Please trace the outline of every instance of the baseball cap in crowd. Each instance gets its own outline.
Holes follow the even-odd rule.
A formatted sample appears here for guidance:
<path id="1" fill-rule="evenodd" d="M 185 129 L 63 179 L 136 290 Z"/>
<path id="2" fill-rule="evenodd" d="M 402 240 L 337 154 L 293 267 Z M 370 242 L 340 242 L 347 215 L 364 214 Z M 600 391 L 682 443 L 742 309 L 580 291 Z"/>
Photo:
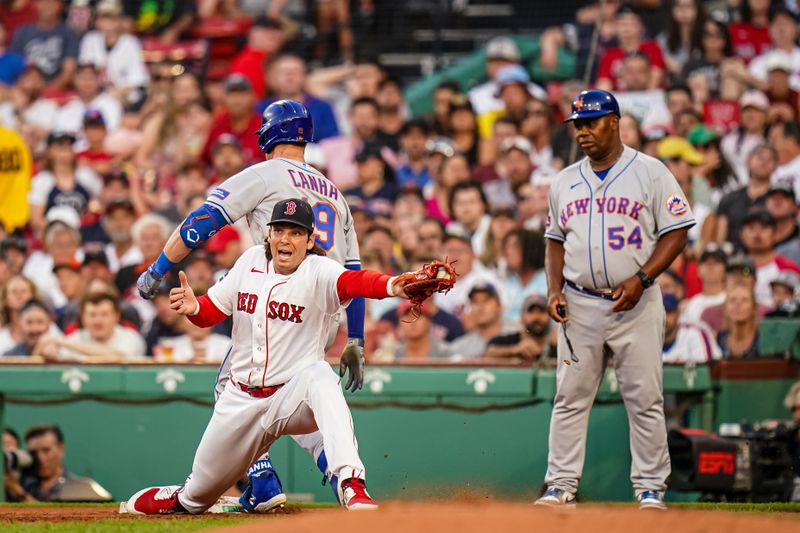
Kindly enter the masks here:
<path id="1" fill-rule="evenodd" d="M 529 311 L 535 307 L 545 311 L 547 310 L 547 298 L 539 293 L 532 293 L 525 298 L 523 302 L 522 309 L 525 311 Z"/>
<path id="2" fill-rule="evenodd" d="M 240 241 L 240 237 L 238 231 L 229 225 L 226 225 L 211 237 L 207 242 L 205 248 L 210 253 L 215 254 L 224 252 L 230 243 Z"/>
<path id="3" fill-rule="evenodd" d="M 86 250 L 84 254 L 84 258 L 82 264 L 84 266 L 94 262 L 100 263 L 106 267 L 110 267 L 109 261 L 107 255 L 103 249 L 95 249 L 93 250 Z"/>
<path id="4" fill-rule="evenodd" d="M 786 287 L 795 292 L 800 282 L 800 278 L 795 272 L 789 271 L 781 271 L 775 279 L 770 282 L 771 286 L 777 285 L 781 285 Z"/>
<path id="5" fill-rule="evenodd" d="M 188 266 L 198 262 L 206 262 L 212 269 L 216 266 L 213 258 L 210 253 L 206 249 L 202 248 L 197 248 L 190 253 L 187 257 L 184 262 L 184 267 L 188 267 Z"/>
<path id="6" fill-rule="evenodd" d="M 24 238 L 20 237 L 12 236 L 8 236 L 0 241 L 0 256 L 5 257 L 7 250 L 12 248 L 17 250 L 24 254 L 27 252 L 27 243 Z"/>
<path id="7" fill-rule="evenodd" d="M 795 192 L 792 183 L 787 180 L 778 180 L 772 184 L 767 194 L 767 197 L 771 196 L 774 194 L 783 194 L 789 197 L 794 200 L 795 198 Z"/>
<path id="8" fill-rule="evenodd" d="M 728 259 L 726 254 L 723 249 L 718 246 L 714 245 L 707 245 L 701 254 L 699 259 L 699 263 L 703 263 L 709 259 L 713 259 L 723 264 L 723 265 L 727 265 Z"/>
<path id="9" fill-rule="evenodd" d="M 238 150 L 241 150 L 241 144 L 238 138 L 234 134 L 230 133 L 222 133 L 217 139 L 213 145 L 212 149 L 212 153 L 216 153 L 219 149 L 225 146 L 230 146 L 234 147 Z"/>
<path id="10" fill-rule="evenodd" d="M 515 84 L 521 84 L 527 91 L 527 87 L 530 82 L 530 77 L 526 69 L 520 65 L 508 65 L 501 68 L 497 73 L 495 97 L 499 98 L 503 88 L 508 85 Z"/>
<path id="11" fill-rule="evenodd" d="M 96 11 L 96 15 L 99 17 L 104 16 L 113 17 L 117 17 L 123 14 L 122 6 L 115 0 L 102 0 L 97 4 Z"/>
<path id="12" fill-rule="evenodd" d="M 452 113 L 458 110 L 463 110 L 465 109 L 474 112 L 473 107 L 467 95 L 461 93 L 457 93 L 452 96 L 449 102 L 449 112 Z"/>
<path id="13" fill-rule="evenodd" d="M 131 201 L 127 198 L 115 198 L 110 201 L 107 205 L 105 210 L 105 214 L 108 215 L 115 210 L 119 209 L 123 209 L 131 213 L 135 213 L 134 207 Z"/>
<path id="14" fill-rule="evenodd" d="M 674 136 L 669 136 L 659 142 L 657 151 L 659 158 L 663 160 L 676 159 L 680 159 L 685 161 L 692 165 L 701 165 L 704 161 L 704 156 L 694 148 L 690 142 L 682 137 Z"/>
<path id="15" fill-rule="evenodd" d="M 80 218 L 77 212 L 72 207 L 66 206 L 54 206 L 48 210 L 45 218 L 47 226 L 58 222 L 63 224 L 72 229 L 77 230 L 80 228 Z"/>
<path id="16" fill-rule="evenodd" d="M 68 261 L 55 264 L 53 267 L 52 271 L 55 275 L 61 268 L 66 268 L 75 272 L 80 272 L 82 264 L 78 260 L 73 257 L 68 260 Z"/>
<path id="17" fill-rule="evenodd" d="M 754 261 L 744 255 L 740 254 L 729 259 L 727 264 L 726 271 L 727 273 L 736 272 L 746 276 L 755 276 L 756 268 Z"/>
<path id="18" fill-rule="evenodd" d="M 117 169 L 114 169 L 109 172 L 103 175 L 103 181 L 106 186 L 116 181 L 121 182 L 126 188 L 129 184 L 129 178 L 125 172 Z"/>
<path id="19" fill-rule="evenodd" d="M 83 123 L 84 127 L 93 126 L 100 126 L 105 127 L 106 125 L 104 118 L 102 114 L 99 110 L 95 109 L 90 109 L 85 112 L 83 119 Z"/>
<path id="20" fill-rule="evenodd" d="M 773 216 L 764 208 L 760 207 L 750 208 L 742 222 L 743 226 L 754 222 L 769 226 L 775 226 L 776 222 Z"/>
<path id="21" fill-rule="evenodd" d="M 469 237 L 464 230 L 458 227 L 452 227 L 448 229 L 446 233 L 445 233 L 443 241 L 447 241 L 451 239 L 456 239 L 468 244 L 471 248 L 472 244 Z"/>
<path id="22" fill-rule="evenodd" d="M 774 50 L 769 52 L 766 58 L 766 68 L 767 72 L 778 70 L 784 71 L 790 74 L 793 70 L 792 57 L 787 52 L 780 50 Z"/>
<path id="23" fill-rule="evenodd" d="M 487 60 L 503 60 L 513 62 L 520 62 L 520 53 L 518 48 L 514 41 L 508 37 L 496 37 L 487 42 L 486 48 L 486 56 Z"/>
<path id="24" fill-rule="evenodd" d="M 356 153 L 355 158 L 356 163 L 363 163 L 367 161 L 371 158 L 378 158 L 383 160 L 382 151 L 382 144 L 374 141 L 369 141 L 364 143 L 363 147 Z"/>
<path id="25" fill-rule="evenodd" d="M 252 91 L 253 89 L 252 85 L 245 75 L 238 73 L 233 73 L 226 78 L 224 87 L 226 92 L 245 91 Z"/>
<path id="26" fill-rule="evenodd" d="M 654 125 L 643 128 L 643 134 L 644 140 L 648 142 L 655 141 L 660 141 L 666 138 L 669 134 L 668 130 L 666 126 L 658 125 Z"/>
<path id="27" fill-rule="evenodd" d="M 755 108 L 764 111 L 768 110 L 770 105 L 768 97 L 763 92 L 756 90 L 748 90 L 740 97 L 739 102 L 740 109 L 743 110 L 749 107 Z"/>
<path id="28" fill-rule="evenodd" d="M 516 149 L 524 153 L 529 156 L 531 155 L 533 150 L 532 145 L 526 137 L 519 135 L 508 138 L 503 141 L 500 147 L 500 152 L 504 155 L 513 149 Z"/>
<path id="29" fill-rule="evenodd" d="M 65 140 L 68 140 L 73 143 L 77 140 L 73 133 L 66 131 L 56 130 L 52 130 L 49 134 L 46 141 L 47 147 Z"/>
<path id="30" fill-rule="evenodd" d="M 703 146 L 719 138 L 720 136 L 716 131 L 704 125 L 699 125 L 690 131 L 686 139 L 694 146 Z"/>
<path id="31" fill-rule="evenodd" d="M 484 293 L 496 298 L 498 298 L 498 294 L 497 290 L 493 284 L 486 282 L 478 283 L 472 287 L 468 294 L 468 298 L 471 300 L 474 295 L 480 293 Z"/>
<path id="32" fill-rule="evenodd" d="M 426 142 L 426 150 L 429 155 L 434 154 L 439 154 L 443 155 L 447 158 L 452 157 L 456 152 L 453 142 L 446 137 L 438 136 L 430 139 Z"/>
<path id="33" fill-rule="evenodd" d="M 297 198 L 291 198 L 279 202 L 275 205 L 269 224 L 270 226 L 274 224 L 283 222 L 298 225 L 313 233 L 314 229 L 314 215 L 310 205 L 307 201 Z"/>
<path id="34" fill-rule="evenodd" d="M 670 293 L 664 293 L 662 299 L 663 297 L 663 304 L 666 312 L 673 312 L 677 310 L 679 305 L 678 298 L 674 294 Z"/>

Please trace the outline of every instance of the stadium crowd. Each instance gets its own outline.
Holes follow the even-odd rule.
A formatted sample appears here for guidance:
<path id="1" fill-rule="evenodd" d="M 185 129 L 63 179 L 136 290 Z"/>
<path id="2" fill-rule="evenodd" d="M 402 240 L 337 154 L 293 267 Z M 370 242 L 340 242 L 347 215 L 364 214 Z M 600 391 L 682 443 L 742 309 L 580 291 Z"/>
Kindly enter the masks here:
<path id="1" fill-rule="evenodd" d="M 611 0 L 582 7 L 571 24 L 543 29 L 535 63 L 546 73 L 557 69 L 565 50 L 577 58 L 572 80 L 533 79 L 514 39 L 498 35 L 485 45 L 486 82 L 467 88 L 463 80 L 447 79 L 435 86 L 430 116 L 411 116 L 402 84 L 375 62 L 353 62 L 353 45 L 372 2 L 360 2 L 351 14 L 345 1 L 307 2 L 315 8 L 299 15 L 293 2 L 263 1 L 10 0 L 0 4 L 0 296 L 0 354 L 50 361 L 106 362 L 147 357 L 163 362 L 218 362 L 226 353 L 230 322 L 211 330 L 198 328 L 170 311 L 166 296 L 175 279 L 151 302 L 138 297 L 136 277 L 158 256 L 170 232 L 219 183 L 262 158 L 255 135 L 264 107 L 278 98 L 304 101 L 315 121 L 316 142 L 306 148 L 307 162 L 320 169 L 347 196 L 355 220 L 363 266 L 390 273 L 411 270 L 436 257 L 454 260 L 459 279 L 454 290 L 427 303 L 415 321 L 410 308 L 393 300 L 368 302 L 366 324 L 367 356 L 370 361 L 461 360 L 483 357 L 530 361 L 553 357 L 554 328 L 547 315 L 543 233 L 550 185 L 560 169 L 582 157 L 562 121 L 577 93 L 588 85 L 612 90 L 624 111 L 619 125 L 624 143 L 664 161 L 690 200 L 698 223 L 690 232 L 691 246 L 659 280 L 667 313 L 666 362 L 758 357 L 758 324 L 764 316 L 798 316 L 800 161 L 800 62 L 798 14 L 779 1 L 705 2 L 701 0 L 674 0 L 655 23 L 636 7 Z M 203 249 L 194 251 L 182 266 L 197 293 L 207 290 L 252 242 L 242 221 L 217 233 Z M 243 38 L 222 64 L 193 65 L 203 35 L 224 22 Z M 332 39 L 308 41 L 302 28 L 309 24 Z M 599 37 L 593 51 L 592 34 L 599 18 Z M 345 332 L 329 353 L 340 354 Z M 590 83 L 578 82 L 588 70 Z"/>

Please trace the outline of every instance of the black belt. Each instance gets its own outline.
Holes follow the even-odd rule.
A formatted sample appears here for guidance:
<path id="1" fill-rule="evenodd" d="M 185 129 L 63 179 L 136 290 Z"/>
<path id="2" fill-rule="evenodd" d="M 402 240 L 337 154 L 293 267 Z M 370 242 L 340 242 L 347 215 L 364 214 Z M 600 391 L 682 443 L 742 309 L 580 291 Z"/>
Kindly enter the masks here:
<path id="1" fill-rule="evenodd" d="M 580 286 L 569 280 L 566 281 L 567 286 L 575 290 L 582 292 L 591 296 L 605 299 L 611 301 L 615 301 L 612 295 L 614 290 L 610 289 L 595 290 Z"/>

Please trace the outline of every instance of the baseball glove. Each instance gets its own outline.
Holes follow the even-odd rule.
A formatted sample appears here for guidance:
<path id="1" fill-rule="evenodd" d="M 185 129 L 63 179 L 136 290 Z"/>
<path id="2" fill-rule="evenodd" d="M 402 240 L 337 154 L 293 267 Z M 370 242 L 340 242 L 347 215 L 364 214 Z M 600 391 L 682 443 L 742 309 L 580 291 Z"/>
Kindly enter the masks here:
<path id="1" fill-rule="evenodd" d="M 451 262 L 435 260 L 424 265 L 415 272 L 410 272 L 398 275 L 392 286 L 401 286 L 416 310 L 418 316 L 422 303 L 436 292 L 446 293 L 455 285 L 457 274 Z"/>

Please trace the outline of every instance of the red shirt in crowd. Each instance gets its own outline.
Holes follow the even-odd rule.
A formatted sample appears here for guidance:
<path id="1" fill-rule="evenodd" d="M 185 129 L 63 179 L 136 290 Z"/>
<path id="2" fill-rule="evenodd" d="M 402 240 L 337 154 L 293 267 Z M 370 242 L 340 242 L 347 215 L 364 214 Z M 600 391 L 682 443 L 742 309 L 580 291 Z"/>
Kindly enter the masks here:
<path id="1" fill-rule="evenodd" d="M 598 69 L 598 79 L 606 78 L 612 81 L 615 90 L 624 90 L 619 84 L 619 77 L 622 66 L 622 62 L 628 52 L 619 47 L 614 47 L 607 50 L 605 54 L 601 58 Z M 653 40 L 641 42 L 638 51 L 645 55 L 649 58 L 651 66 L 662 70 L 666 69 L 663 54 L 658 44 Z"/>
<path id="2" fill-rule="evenodd" d="M 207 139 L 202 152 L 203 159 L 207 162 L 211 161 L 212 150 L 219 137 L 225 133 L 229 133 L 236 136 L 242 148 L 242 154 L 248 165 L 263 160 L 263 154 L 258 144 L 258 136 L 254 134 L 260 129 L 262 120 L 259 114 L 253 113 L 244 129 L 240 131 L 233 131 L 230 115 L 226 112 L 217 118 L 213 122 Z"/>
<path id="3" fill-rule="evenodd" d="M 761 54 L 767 50 L 772 46 L 768 27 L 758 28 L 749 23 L 740 22 L 730 23 L 728 27 L 731 38 L 734 55 L 742 59 L 748 64 L 755 57 Z"/>
<path id="4" fill-rule="evenodd" d="M 245 76 L 251 84 L 257 100 L 263 99 L 267 93 L 267 88 L 264 73 L 264 66 L 269 56 L 266 52 L 260 51 L 247 46 L 238 54 L 234 58 L 231 63 L 230 70 L 230 74 L 239 73 Z"/>
<path id="5" fill-rule="evenodd" d="M 33 0 L 28 0 L 21 9 L 14 11 L 4 2 L 0 2 L 0 22 L 5 29 L 7 34 L 6 39 L 6 43 L 10 43 L 16 29 L 24 25 L 32 23 L 36 21 L 38 16 Z"/>

